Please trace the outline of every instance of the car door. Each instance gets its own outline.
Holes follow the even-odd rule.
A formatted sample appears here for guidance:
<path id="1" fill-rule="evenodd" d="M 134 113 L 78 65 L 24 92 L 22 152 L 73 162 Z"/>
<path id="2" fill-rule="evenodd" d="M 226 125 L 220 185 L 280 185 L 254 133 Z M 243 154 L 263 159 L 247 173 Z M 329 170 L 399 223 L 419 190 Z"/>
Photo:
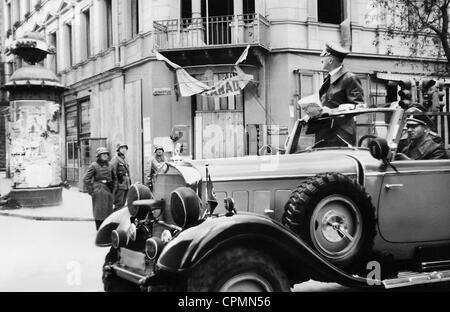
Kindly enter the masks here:
<path id="1" fill-rule="evenodd" d="M 383 175 L 383 180 L 378 209 L 378 224 L 381 236 L 386 240 L 392 242 L 424 242 L 450 239 L 450 160 L 429 160 L 425 161 L 396 161 L 392 163 L 397 169 L 398 173 L 389 167 Z"/>

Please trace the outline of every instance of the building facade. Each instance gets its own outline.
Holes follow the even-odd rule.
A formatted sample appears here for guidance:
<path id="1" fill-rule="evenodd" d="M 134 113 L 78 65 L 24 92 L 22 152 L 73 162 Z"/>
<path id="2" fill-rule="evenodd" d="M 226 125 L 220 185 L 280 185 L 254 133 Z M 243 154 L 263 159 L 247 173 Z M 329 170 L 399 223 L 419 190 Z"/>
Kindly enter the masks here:
<path id="1" fill-rule="evenodd" d="M 8 104 L 7 96 L 6 92 L 0 90 L 0 170 L 2 171 L 6 169 L 6 118 L 9 102 Z M 5 31 L 5 27 L 4 23 L 0 23 L 0 87 L 6 83 L 7 77 L 6 75 L 7 65 L 5 62 L 4 52 L 5 48 L 5 39 L 7 35 Z M 4 7 L 0 4 L 0 21 L 3 21 L 4 17 Z"/>
<path id="2" fill-rule="evenodd" d="M 397 99 L 397 86 L 391 83 L 407 77 L 429 75 L 437 61 L 429 56 L 417 59 L 409 57 L 409 51 L 398 41 L 389 42 L 382 40 L 384 20 L 376 18 L 380 13 L 370 6 L 370 0 L 130 0 L 3 0 L 5 14 L 3 35 L 7 35 L 5 45 L 27 31 L 43 32 L 55 51 L 55 55 L 48 57 L 45 65 L 54 70 L 68 89 L 64 96 L 64 178 L 76 183 L 92 158 L 95 147 L 106 144 L 113 153 L 117 143 L 124 142 L 130 146 L 129 154 L 133 181 L 142 181 L 155 145 L 163 145 L 169 153 L 172 147 L 169 137 L 174 126 L 183 129 L 183 155 L 192 159 L 232 157 L 258 154 L 260 149 L 267 144 L 282 146 L 294 122 L 301 114 L 296 104 L 301 97 L 317 92 L 323 79 L 323 73 L 319 55 L 326 41 L 343 42 L 351 51 L 345 66 L 359 76 L 363 83 L 368 106 L 383 106 Z M 174 71 L 163 62 L 156 60 L 154 49 L 185 69 L 195 78 L 210 85 L 234 75 L 234 64 L 248 44 L 252 47 L 242 69 L 255 78 L 239 94 L 226 97 L 180 96 Z M 13 62 L 12 56 L 6 56 L 6 62 Z"/>

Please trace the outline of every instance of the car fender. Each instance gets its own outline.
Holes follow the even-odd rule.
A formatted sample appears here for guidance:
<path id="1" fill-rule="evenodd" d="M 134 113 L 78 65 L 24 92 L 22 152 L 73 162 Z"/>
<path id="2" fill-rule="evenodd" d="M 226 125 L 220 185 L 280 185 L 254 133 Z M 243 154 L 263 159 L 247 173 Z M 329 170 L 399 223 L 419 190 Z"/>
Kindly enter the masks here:
<path id="1" fill-rule="evenodd" d="M 130 220 L 131 216 L 127 206 L 123 208 L 112 213 L 108 218 L 104 220 L 99 229 L 97 233 L 95 242 L 96 246 L 101 247 L 107 247 L 111 246 L 111 233 L 115 230 L 119 230 L 128 231 L 131 225 L 131 221 Z"/>
<path id="2" fill-rule="evenodd" d="M 292 282 L 296 283 L 311 279 L 337 282 L 346 286 L 369 287 L 367 279 L 349 275 L 333 265 L 323 258 L 290 231 L 277 222 L 264 216 L 247 213 L 241 213 L 230 217 L 210 218 L 198 225 L 182 232 L 166 245 L 156 264 L 157 270 L 173 273 L 186 274 L 209 256 L 222 249 L 234 245 L 247 246 L 251 248 L 257 248 L 264 252 L 269 253 L 281 266 L 287 270 Z M 371 281 L 371 285 L 381 285 L 380 281 Z"/>

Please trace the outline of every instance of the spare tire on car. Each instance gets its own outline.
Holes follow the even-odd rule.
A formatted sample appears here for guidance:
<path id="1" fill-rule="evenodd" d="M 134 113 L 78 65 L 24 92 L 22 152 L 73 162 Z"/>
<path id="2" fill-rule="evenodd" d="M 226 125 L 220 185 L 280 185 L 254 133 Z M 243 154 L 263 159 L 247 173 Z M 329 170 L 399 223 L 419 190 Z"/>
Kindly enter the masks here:
<path id="1" fill-rule="evenodd" d="M 326 173 L 310 178 L 293 191 L 285 207 L 283 218 L 283 223 L 320 254 L 334 264 L 350 273 L 359 273 L 365 267 L 371 253 L 376 230 L 375 225 L 375 210 L 370 197 L 362 186 L 353 179 L 338 173 Z"/>

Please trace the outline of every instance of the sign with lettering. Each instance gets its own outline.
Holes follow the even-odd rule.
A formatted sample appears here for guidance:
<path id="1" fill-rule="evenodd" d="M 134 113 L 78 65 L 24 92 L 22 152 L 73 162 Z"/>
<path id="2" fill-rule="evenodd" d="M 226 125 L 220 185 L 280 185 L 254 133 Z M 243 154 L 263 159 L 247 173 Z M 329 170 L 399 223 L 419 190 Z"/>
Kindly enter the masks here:
<path id="1" fill-rule="evenodd" d="M 153 90 L 153 94 L 154 96 L 171 95 L 172 93 L 172 89 L 170 88 L 154 88 Z"/>
<path id="2" fill-rule="evenodd" d="M 209 90 L 202 93 L 201 94 L 205 96 L 222 97 L 226 97 L 240 94 L 241 90 L 244 89 L 247 84 L 253 79 L 253 75 L 245 74 L 240 68 L 236 66 L 235 76 L 225 79 L 221 81 Z"/>
<path id="3" fill-rule="evenodd" d="M 289 135 L 288 127 L 286 126 L 273 125 L 269 125 L 267 129 L 268 135 Z"/>

